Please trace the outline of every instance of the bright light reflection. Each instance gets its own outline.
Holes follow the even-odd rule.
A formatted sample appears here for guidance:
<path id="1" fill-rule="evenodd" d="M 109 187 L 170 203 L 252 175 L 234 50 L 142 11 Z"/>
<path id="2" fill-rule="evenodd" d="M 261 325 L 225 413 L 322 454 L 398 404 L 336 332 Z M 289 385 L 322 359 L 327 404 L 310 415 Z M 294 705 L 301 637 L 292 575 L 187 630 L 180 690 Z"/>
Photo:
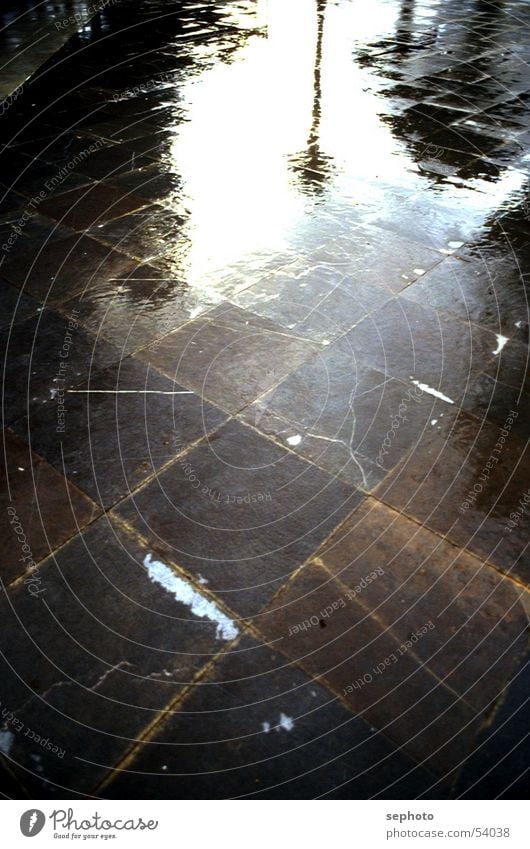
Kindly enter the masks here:
<path id="1" fill-rule="evenodd" d="M 375 0 L 369 4 L 356 2 L 320 4 L 326 8 L 323 27 L 320 93 L 317 105 L 315 76 L 318 26 L 317 0 L 260 0 L 255 4 L 246 3 L 240 17 L 242 28 L 248 27 L 252 8 L 256 11 L 253 24 L 265 27 L 266 36 L 251 35 L 226 64 L 221 61 L 179 86 L 179 118 L 171 151 L 174 168 L 183 181 L 183 205 L 189 213 L 186 277 L 189 284 L 207 289 L 207 278 L 246 260 L 284 252 L 307 223 L 309 212 L 339 221 L 362 203 L 379 204 L 382 212 L 398 202 L 392 189 L 405 189 L 409 198 L 430 190 L 430 202 L 443 213 L 445 195 L 449 208 L 453 205 L 454 186 L 432 192 L 429 177 L 411 167 L 411 156 L 403 141 L 396 139 L 379 114 L 383 100 L 367 87 L 367 72 L 354 61 L 355 45 L 391 33 L 397 22 L 397 7 Z M 511 172 L 488 194 L 466 190 L 459 197 L 474 213 L 480 211 L 484 218 L 523 183 Z M 315 157 L 307 154 L 312 133 L 318 137 L 318 154 L 330 167 L 313 199 L 298 178 L 293 164 L 300 155 L 314 167 Z M 183 105 L 187 119 L 181 123 Z"/>

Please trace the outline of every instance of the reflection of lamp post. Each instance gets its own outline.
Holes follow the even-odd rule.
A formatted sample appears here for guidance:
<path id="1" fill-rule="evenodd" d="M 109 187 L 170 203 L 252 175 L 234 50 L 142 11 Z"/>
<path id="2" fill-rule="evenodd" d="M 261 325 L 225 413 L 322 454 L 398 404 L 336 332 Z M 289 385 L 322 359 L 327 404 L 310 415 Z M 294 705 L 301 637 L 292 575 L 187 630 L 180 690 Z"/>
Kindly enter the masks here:
<path id="1" fill-rule="evenodd" d="M 332 171 L 332 159 L 321 151 L 319 140 L 320 133 L 322 92 L 321 79 L 325 10 L 328 0 L 316 0 L 317 10 L 317 35 L 314 72 L 314 90 L 312 114 L 312 121 L 307 143 L 307 148 L 303 151 L 290 157 L 291 168 L 295 171 L 305 189 L 318 193 L 322 191 L 324 182 L 328 179 Z"/>

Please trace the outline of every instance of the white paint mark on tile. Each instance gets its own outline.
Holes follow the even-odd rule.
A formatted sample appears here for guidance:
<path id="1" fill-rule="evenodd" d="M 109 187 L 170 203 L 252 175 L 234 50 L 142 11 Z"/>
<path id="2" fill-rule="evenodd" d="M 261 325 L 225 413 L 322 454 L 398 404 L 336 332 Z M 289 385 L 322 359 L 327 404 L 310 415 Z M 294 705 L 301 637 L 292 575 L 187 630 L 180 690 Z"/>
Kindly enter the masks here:
<path id="1" fill-rule="evenodd" d="M 499 334 L 496 334 L 497 343 L 497 347 L 492 353 L 497 356 L 502 350 L 506 344 L 509 340 L 509 338 Z"/>
<path id="2" fill-rule="evenodd" d="M 192 613 L 199 617 L 208 619 L 216 624 L 217 628 L 216 634 L 218 639 L 233 640 L 240 633 L 234 622 L 211 601 L 196 591 L 190 583 L 179 577 L 164 563 L 154 560 L 150 554 L 144 558 L 143 564 L 147 570 L 151 581 L 158 584 L 175 597 L 175 599 L 189 607 Z"/>
<path id="3" fill-rule="evenodd" d="M 281 713 L 278 726 L 276 727 L 276 731 L 279 731 L 281 728 L 287 731 L 291 731 L 294 727 L 294 723 L 293 719 L 287 716 L 283 713 Z"/>
<path id="4" fill-rule="evenodd" d="M 524 323 L 522 321 L 519 321 L 515 322 L 515 327 L 519 329 L 522 328 L 522 327 Z"/>
<path id="5" fill-rule="evenodd" d="M 450 241 L 449 240 L 448 245 L 452 250 L 456 250 L 464 245 L 464 242 L 460 241 Z"/>
<path id="6" fill-rule="evenodd" d="M 205 578 L 199 573 L 198 578 L 198 583 L 202 585 L 204 585 L 208 584 L 208 580 Z"/>
<path id="7" fill-rule="evenodd" d="M 417 276 L 421 276 L 425 274 L 425 269 L 418 268 L 414 268 L 416 269 L 413 269 L 413 273 Z"/>
<path id="8" fill-rule="evenodd" d="M 293 435 L 295 436 L 288 437 L 286 441 L 290 446 L 294 447 L 298 446 L 301 442 L 303 438 L 299 435 Z"/>
<path id="9" fill-rule="evenodd" d="M 6 755 L 9 755 L 13 744 L 14 736 L 12 732 L 8 731 L 0 731 L 0 752 Z"/>
<path id="10" fill-rule="evenodd" d="M 432 421 L 431 419 L 431 424 L 432 426 L 436 425 L 438 421 L 437 419 L 433 419 Z"/>
<path id="11" fill-rule="evenodd" d="M 17 467 L 19 471 L 23 472 L 24 471 L 25 471 L 24 467 Z"/>
<path id="12" fill-rule="evenodd" d="M 268 722 L 263 722 L 262 724 L 262 728 L 264 733 L 269 733 L 270 729 L 270 723 Z"/>
<path id="13" fill-rule="evenodd" d="M 177 395 L 194 394 L 190 391 L 169 391 L 147 390 L 68 390 L 68 394 L 111 394 L 115 395 L 118 394 L 139 394 L 144 395 L 148 394 L 163 395 Z"/>
<path id="14" fill-rule="evenodd" d="M 411 377 L 412 383 L 419 388 L 424 392 L 433 396 L 450 404 L 454 404 L 454 401 L 447 396 L 435 389 Z"/>

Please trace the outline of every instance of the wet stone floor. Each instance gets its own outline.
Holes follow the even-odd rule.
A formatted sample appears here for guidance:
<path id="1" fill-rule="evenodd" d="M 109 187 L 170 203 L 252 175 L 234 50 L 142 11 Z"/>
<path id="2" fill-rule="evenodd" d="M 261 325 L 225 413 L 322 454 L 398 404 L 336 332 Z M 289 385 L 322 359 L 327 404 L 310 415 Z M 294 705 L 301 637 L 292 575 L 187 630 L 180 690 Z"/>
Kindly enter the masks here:
<path id="1" fill-rule="evenodd" d="M 119 0 L 103 4 L 45 58 L 41 41 L 82 4 L 43 3 L 44 17 L 21 0 L 4 24 L 3 65 L 24 49 L 31 78 L 2 101 L 0 165 L 0 268 L 4 498 L 2 525 L 0 788 L 13 798 L 521 798 L 528 762 L 524 708 L 530 686 L 528 659 L 530 481 L 527 452 L 530 394 L 528 374 L 530 242 L 530 8 L 526 0 L 205 0 Z"/>

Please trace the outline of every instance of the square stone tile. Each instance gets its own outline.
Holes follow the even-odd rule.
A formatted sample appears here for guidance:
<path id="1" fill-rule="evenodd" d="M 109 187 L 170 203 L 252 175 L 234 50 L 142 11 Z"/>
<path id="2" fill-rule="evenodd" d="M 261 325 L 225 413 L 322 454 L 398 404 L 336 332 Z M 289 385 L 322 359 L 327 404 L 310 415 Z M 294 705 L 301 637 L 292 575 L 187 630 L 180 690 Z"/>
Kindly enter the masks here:
<path id="1" fill-rule="evenodd" d="M 176 242 L 185 240 L 185 217 L 156 204 L 152 204 L 139 212 L 134 212 L 103 224 L 99 224 L 89 230 L 89 234 L 98 240 L 141 261 L 147 260 L 170 251 Z"/>
<path id="2" fill-rule="evenodd" d="M 356 590 L 355 597 L 368 613 L 372 613 L 403 643 L 411 638 L 419 621 L 432 624 L 432 628 L 413 641 L 415 653 L 432 672 L 478 711 L 484 710 L 496 700 L 513 671 L 519 647 L 526 644 L 528 620 L 522 602 L 525 591 L 500 575 L 484 563 L 370 497 L 363 502 L 317 554 L 328 570 L 351 590 Z"/>
<path id="3" fill-rule="evenodd" d="M 353 279 L 341 269 L 323 265 L 315 267 L 308 263 L 305 268 L 279 271 L 233 297 L 234 303 L 258 315 L 267 317 L 299 336 L 305 336 L 318 341 L 329 341 L 341 335 L 368 314 L 378 308 L 392 296 L 384 287 Z"/>
<path id="4" fill-rule="evenodd" d="M 527 655 L 503 693 L 502 700 L 490 722 L 486 724 L 478 740 L 476 749 L 463 768 L 454 792 L 458 799 L 523 799 L 526 795 L 527 774 L 530 751 L 525 717 L 528 694 L 530 667 L 529 659 Z"/>
<path id="5" fill-rule="evenodd" d="M 182 195 L 182 179 L 175 173 L 175 169 L 160 163 L 150 163 L 147 167 L 127 172 L 111 179 L 110 185 L 125 194 L 132 192 L 136 196 L 144 199 L 152 203 L 165 203 L 171 206 L 174 198 L 177 207 L 181 201 Z"/>
<path id="6" fill-rule="evenodd" d="M 64 393 L 62 407 L 50 402 L 40 414 L 36 414 L 27 425 L 23 422 L 15 426 L 19 432 L 28 434 L 32 447 L 96 502 L 108 507 L 128 494 L 169 460 L 207 433 L 214 430 L 226 419 L 226 415 L 144 364 L 132 359 L 126 359 L 104 371 L 95 368 L 78 380 L 75 389 Z"/>
<path id="7" fill-rule="evenodd" d="M 357 362 L 354 349 L 344 340 L 339 339 L 303 365 L 267 394 L 242 413 L 241 418 L 265 433 L 272 435 L 292 450 L 343 480 L 367 490 L 375 487 L 420 438 L 425 428 L 430 428 L 445 405 L 411 383 L 407 384 Z"/>
<path id="8" fill-rule="evenodd" d="M 67 318 L 50 309 L 44 309 L 26 320 L 2 329 L 2 346 L 5 380 L 3 398 L 3 410 L 4 424 L 8 425 L 16 420 L 31 414 L 46 403 L 56 408 L 59 404 L 59 391 L 72 387 L 86 378 L 90 370 L 105 367 L 118 360 L 121 352 L 108 341 L 98 340 L 79 326 L 76 314 L 72 311 Z M 24 430 L 25 425 L 23 421 L 19 426 Z"/>
<path id="9" fill-rule="evenodd" d="M 78 294 L 103 286 L 116 277 L 124 276 L 135 268 L 136 264 L 135 260 L 104 245 L 92 238 L 72 234 L 65 237 L 61 234 L 59 238 L 47 238 L 43 242 L 34 240 L 28 250 L 25 240 L 20 239 L 14 246 L 2 266 L 2 272 L 11 283 L 34 297 L 51 304 L 59 304 Z M 110 283 L 112 288 L 116 288 L 116 283 Z"/>
<path id="10" fill-rule="evenodd" d="M 486 422 L 480 423 L 464 413 L 454 413 L 441 420 L 438 427 L 426 432 L 421 442 L 378 488 L 377 497 L 447 537 L 459 546 L 465 547 L 512 576 L 524 581 L 529 579 L 528 531 L 530 515 L 524 498 L 529 488 L 526 474 L 527 453 L 524 422 L 519 422 L 506 411 L 505 429 Z"/>
<path id="11" fill-rule="evenodd" d="M 236 413 L 318 351 L 317 345 L 287 334 L 272 321 L 260 318 L 252 313 L 230 305 L 220 305 L 205 318 L 198 318 L 141 352 L 139 357 L 173 379 L 178 381 L 229 412 Z"/>
<path id="12" fill-rule="evenodd" d="M 38 210 L 43 214 L 58 221 L 63 225 L 78 231 L 82 231 L 99 223 L 105 222 L 141 208 L 147 204 L 145 200 L 127 191 L 123 191 L 102 183 L 95 183 L 91 188 L 83 187 L 64 193 L 58 197 L 52 196 L 41 203 Z"/>
<path id="13" fill-rule="evenodd" d="M 495 334 L 472 325 L 457 321 L 454 318 L 400 296 L 393 299 L 346 334 L 345 340 L 350 346 L 356 359 L 391 376 L 407 381 L 416 380 L 419 384 L 444 395 L 448 401 L 448 408 L 463 398 L 468 384 L 490 364 L 494 362 L 497 343 Z"/>
<path id="14" fill-rule="evenodd" d="M 27 198 L 21 194 L 5 187 L 0 190 L 0 221 L 7 221 L 18 218 L 22 215 L 27 206 Z"/>
<path id="15" fill-rule="evenodd" d="M 31 451 L 25 442 L 8 429 L 3 432 L 4 460 L 0 477 L 2 484 L 2 514 L 1 543 L 4 554 L 1 575 L 2 581 L 6 584 L 25 572 L 62 544 L 98 515 L 99 511 L 96 505 L 38 455 Z"/>
<path id="16" fill-rule="evenodd" d="M 260 609 L 289 577 L 314 551 L 362 498 L 357 491 L 302 461 L 251 429 L 232 420 L 208 440 L 172 464 L 147 485 L 117 508 L 117 514 L 144 536 L 152 538 L 157 550 L 170 557 L 201 581 L 230 608 L 243 617 L 256 616 Z"/>
<path id="17" fill-rule="evenodd" d="M 513 387 L 524 394 L 530 394 L 530 350 L 528 344 L 523 344 L 515 340 L 511 340 L 504 345 L 497 357 L 485 364 L 484 371 L 496 380 Z"/>
<path id="18" fill-rule="evenodd" d="M 197 317 L 209 312 L 222 299 L 202 293 L 199 288 L 192 288 L 173 278 L 166 278 L 162 275 L 143 278 L 139 275 L 158 274 L 151 266 L 144 265 L 136 268 L 128 278 L 109 282 L 108 285 L 101 285 L 59 306 L 62 311 L 69 312 L 74 306 L 78 311 L 80 324 L 91 332 L 112 342 L 124 356 L 148 345 Z"/>
<path id="19" fill-rule="evenodd" d="M 25 320 L 33 315 L 41 309 L 38 302 L 32 298 L 22 293 L 10 285 L 0 278 L 0 329 L 3 331 L 10 328 L 14 324 Z"/>
<path id="20" fill-rule="evenodd" d="M 58 167 L 39 159 L 32 159 L 27 156 L 21 155 L 10 159 L 10 167 L 3 172 L 1 177 L 2 185 L 11 191 L 15 190 L 24 195 L 30 200 L 42 191 L 49 195 L 58 195 L 70 190 L 90 183 L 90 178 L 75 171 L 69 171 L 61 172 Z"/>
<path id="21" fill-rule="evenodd" d="M 513 386 L 508 385 L 487 374 L 480 374 L 466 390 L 466 394 L 461 404 L 462 408 L 480 420 L 487 420 L 502 428 L 510 410 L 517 411 L 521 422 L 530 421 L 530 395 Z"/>
<path id="22" fill-rule="evenodd" d="M 527 283 L 515 261 L 507 258 L 494 264 L 470 256 L 469 258 L 449 257 L 409 287 L 404 294 L 407 298 L 447 313 L 453 313 L 463 321 L 475 323 L 495 333 L 524 342 L 528 341 L 528 330 Z"/>
<path id="23" fill-rule="evenodd" d="M 112 781 L 102 792 L 106 798 L 141 798 L 146 792 L 154 798 L 286 798 L 290 799 L 331 798 L 415 798 L 419 795 L 436 796 L 434 777 L 397 750 L 382 736 L 372 731 L 364 721 L 354 716 L 321 686 L 266 647 L 245 636 L 216 666 L 175 713 L 162 723 L 149 743 L 143 746 L 125 771 L 115 773 Z"/>
<path id="24" fill-rule="evenodd" d="M 426 270 L 434 266 L 443 259 L 443 255 L 434 247 L 428 247 L 420 241 L 399 233 L 394 233 L 383 227 L 367 224 L 356 228 L 350 237 L 341 240 L 341 249 L 347 258 L 345 269 L 351 275 L 352 283 L 361 285 L 366 291 L 370 285 L 380 286 L 392 294 L 398 293 L 415 280 Z M 352 293 L 356 289 L 352 285 Z"/>
<path id="25" fill-rule="evenodd" d="M 303 666 L 307 672 L 330 687 L 350 704 L 353 710 L 389 738 L 416 761 L 447 780 L 472 748 L 479 726 L 478 714 L 431 673 L 414 652 L 393 635 L 378 618 L 365 610 L 345 585 L 334 580 L 329 573 L 316 564 L 308 564 L 273 600 L 260 618 L 259 629 L 267 640 L 275 640 L 274 648 Z M 415 634 L 427 626 L 419 614 L 413 627 Z"/>
<path id="26" fill-rule="evenodd" d="M 136 156 L 123 144 L 113 144 L 104 147 L 93 153 L 80 164 L 78 170 L 92 179 L 102 181 L 111 179 L 123 173 L 127 173 L 151 165 L 152 161 L 148 158 L 140 155 Z"/>
<path id="27" fill-rule="evenodd" d="M 38 595 L 31 595 L 22 582 L 1 600 L 0 643 L 3 655 L 1 701 L 7 712 L 2 719 L 10 762 L 25 768 L 24 782 L 32 798 L 48 795 L 60 797 L 66 792 L 87 792 L 125 755 L 135 740 L 192 680 L 199 670 L 230 642 L 214 620 L 221 612 L 210 606 L 207 617 L 191 611 L 188 595 L 198 602 L 202 597 L 168 567 L 155 574 L 147 568 L 149 551 L 102 519 L 38 567 Z M 59 751 L 43 745 L 40 740 L 51 742 Z"/>

